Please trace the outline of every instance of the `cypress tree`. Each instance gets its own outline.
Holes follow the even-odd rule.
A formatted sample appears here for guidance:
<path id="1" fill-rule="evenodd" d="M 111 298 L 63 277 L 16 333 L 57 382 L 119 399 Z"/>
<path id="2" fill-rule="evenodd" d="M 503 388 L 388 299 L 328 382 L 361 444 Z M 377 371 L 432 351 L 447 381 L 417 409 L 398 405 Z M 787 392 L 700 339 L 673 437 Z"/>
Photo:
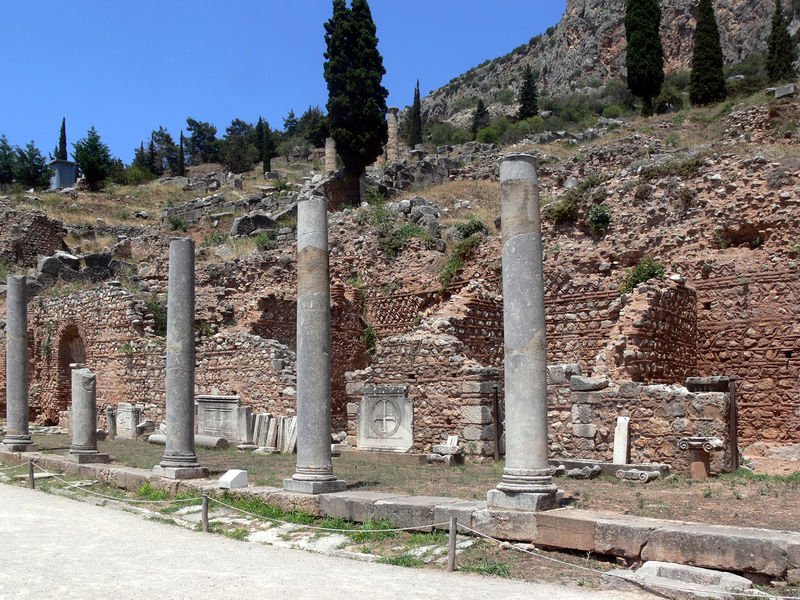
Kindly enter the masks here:
<path id="1" fill-rule="evenodd" d="M 177 176 L 185 177 L 186 172 L 185 167 L 184 142 L 184 135 L 181 129 L 179 140 L 179 151 L 178 155 Z"/>
<path id="2" fill-rule="evenodd" d="M 626 0 L 625 25 L 627 46 L 626 51 L 626 61 L 628 86 L 632 94 L 643 99 L 643 103 L 641 112 L 642 116 L 647 117 L 653 115 L 653 99 L 659 95 L 664 79 L 663 65 L 664 59 L 659 29 L 661 18 L 661 12 L 658 0 Z"/>
<path id="3" fill-rule="evenodd" d="M 480 98 L 474 112 L 471 127 L 472 140 L 476 139 L 478 131 L 489 125 L 490 121 L 490 116 L 483 100 Z"/>
<path id="4" fill-rule="evenodd" d="M 60 132 L 59 141 L 57 152 L 55 158 L 62 160 L 68 160 L 67 147 L 66 129 L 65 120 L 65 116 L 62 121 Z"/>
<path id="5" fill-rule="evenodd" d="M 769 82 L 773 84 L 793 80 L 796 74 L 793 64 L 797 57 L 797 51 L 794 43 L 790 36 L 780 0 L 776 0 L 776 6 L 772 21 L 771 31 L 768 40 L 768 53 L 766 63 Z"/>
<path id="6" fill-rule="evenodd" d="M 262 151 L 263 171 L 267 173 L 271 172 L 271 159 L 277 156 L 276 149 L 276 143 L 273 132 L 269 126 L 268 122 L 264 121 L 263 126 Z"/>
<path id="7" fill-rule="evenodd" d="M 519 102 L 518 119 L 523 120 L 537 115 L 539 111 L 538 106 L 538 93 L 535 76 L 529 64 L 524 69 L 523 81 L 519 96 Z"/>
<path id="8" fill-rule="evenodd" d="M 255 128 L 255 144 L 258 151 L 258 156 L 263 158 L 264 154 L 264 120 L 260 116 Z"/>
<path id="9" fill-rule="evenodd" d="M 692 66 L 690 81 L 690 100 L 693 105 L 706 105 L 724 100 L 726 96 L 725 83 L 723 68 L 723 58 L 719 32 L 711 0 L 699 0 L 697 24 L 694 34 L 694 44 Z"/>
<path id="10" fill-rule="evenodd" d="M 409 146 L 414 147 L 418 144 L 422 143 L 422 128 L 421 105 L 420 91 L 419 84 L 419 80 L 417 80 L 412 107 L 409 117 L 409 122 L 407 142 Z"/>
<path id="11" fill-rule="evenodd" d="M 382 58 L 377 47 L 378 41 L 376 30 L 368 4 L 366 0 L 352 0 L 351 8 L 347 8 L 345 0 L 333 0 L 333 11 L 331 19 L 325 24 L 325 35 L 326 47 L 324 73 L 329 93 L 327 105 L 330 135 L 336 140 L 337 150 L 344 164 L 346 184 L 351 203 L 357 205 L 360 201 L 359 181 L 367 166 L 380 156 L 388 137 L 386 118 L 388 92 L 381 82 L 385 71 Z"/>

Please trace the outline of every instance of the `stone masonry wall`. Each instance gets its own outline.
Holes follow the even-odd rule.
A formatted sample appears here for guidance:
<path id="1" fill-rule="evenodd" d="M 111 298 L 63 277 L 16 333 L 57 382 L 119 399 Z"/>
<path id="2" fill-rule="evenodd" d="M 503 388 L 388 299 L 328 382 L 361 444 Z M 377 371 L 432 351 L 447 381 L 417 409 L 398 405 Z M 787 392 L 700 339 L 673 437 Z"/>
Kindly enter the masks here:
<path id="1" fill-rule="evenodd" d="M 0 262 L 28 267 L 36 266 L 38 255 L 50 256 L 57 251 L 65 248 L 63 241 L 66 231 L 61 221 L 50 220 L 42 210 L 17 210 L 9 209 L 5 210 L 0 207 L 0 221 L 3 225 L 0 229 Z"/>
<path id="2" fill-rule="evenodd" d="M 362 401 L 364 384 L 387 385 L 409 385 L 409 397 L 413 403 L 413 445 L 410 452 L 429 452 L 433 444 L 442 444 L 449 435 L 456 435 L 468 454 L 474 456 L 491 456 L 494 451 L 492 413 L 493 384 L 497 381 L 498 371 L 491 367 L 484 367 L 465 357 L 463 343 L 452 335 L 452 328 L 443 320 L 432 325 L 433 331 L 424 329 L 405 336 L 397 336 L 383 340 L 371 366 L 364 370 L 347 374 L 347 390 L 351 405 L 348 435 L 356 437 L 354 408 Z"/>
<path id="3" fill-rule="evenodd" d="M 613 439 L 617 416 L 630 416 L 630 447 L 632 463 L 662 462 L 681 472 L 688 469 L 688 452 L 679 451 L 677 444 L 680 438 L 690 436 L 710 436 L 722 439 L 726 451 L 712 453 L 712 469 L 716 472 L 724 471 L 732 456 L 733 443 L 729 435 L 730 399 L 728 393 L 716 392 L 691 393 L 685 387 L 677 385 L 644 385 L 629 381 L 598 391 L 584 392 L 572 390 L 567 382 L 548 386 L 548 435 L 551 456 L 611 461 L 613 456 Z"/>

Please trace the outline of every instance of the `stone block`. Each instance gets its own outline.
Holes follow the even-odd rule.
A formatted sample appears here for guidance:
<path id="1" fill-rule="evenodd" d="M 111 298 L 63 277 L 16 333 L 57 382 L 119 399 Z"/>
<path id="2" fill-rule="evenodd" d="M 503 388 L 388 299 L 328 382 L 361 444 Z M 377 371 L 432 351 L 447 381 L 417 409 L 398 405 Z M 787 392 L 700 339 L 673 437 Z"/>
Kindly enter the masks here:
<path id="1" fill-rule="evenodd" d="M 581 374 L 581 370 L 579 364 L 556 364 L 556 365 L 547 365 L 547 385 L 561 385 L 568 384 L 571 376 Z"/>
<path id="2" fill-rule="evenodd" d="M 777 99 L 784 97 L 796 95 L 796 88 L 794 84 L 788 84 L 786 85 L 780 86 L 775 89 L 774 96 Z"/>
<path id="3" fill-rule="evenodd" d="M 487 381 L 464 381 L 462 384 L 462 393 L 467 394 L 473 394 L 477 393 L 482 394 L 493 394 L 495 382 Z"/>
<path id="4" fill-rule="evenodd" d="M 490 407 L 483 405 L 476 405 L 474 406 L 462 406 L 461 413 L 461 421 L 465 424 L 476 424 L 480 425 L 492 423 L 493 421 Z"/>
<path id="5" fill-rule="evenodd" d="M 202 467 L 164 467 L 158 465 L 153 468 L 153 474 L 159 477 L 176 480 L 206 478 L 208 475 L 208 470 Z"/>
<path id="6" fill-rule="evenodd" d="M 588 377 L 579 375 L 572 375 L 570 378 L 570 389 L 574 391 L 598 391 L 607 388 L 609 384 L 609 380 L 605 377 L 599 378 Z"/>
<path id="7" fill-rule="evenodd" d="M 218 487 L 221 489 L 237 489 L 246 488 L 248 485 L 248 474 L 246 470 L 230 469 L 218 480 Z"/>
<path id="8" fill-rule="evenodd" d="M 574 404 L 571 409 L 572 419 L 572 423 L 589 424 L 592 422 L 593 418 L 592 410 L 590 406 L 585 404 Z"/>
<path id="9" fill-rule="evenodd" d="M 374 517 L 374 505 L 376 501 L 397 498 L 398 494 L 390 494 L 378 492 L 356 491 L 346 491 L 337 493 L 324 494 L 319 497 L 320 509 L 324 515 L 354 522 L 365 522 Z"/>
<path id="10" fill-rule="evenodd" d="M 492 440 L 494 436 L 494 427 L 491 425 L 484 426 L 474 425 L 469 425 L 463 429 L 463 436 L 465 440 L 470 441 Z"/>
<path id="11" fill-rule="evenodd" d="M 664 522 L 662 521 L 640 517 L 628 517 L 623 515 L 617 516 L 599 514 L 596 521 L 594 546 L 597 553 L 606 554 L 632 559 L 638 559 L 643 548 L 648 542 L 650 534 Z"/>
<path id="12" fill-rule="evenodd" d="M 442 444 L 443 445 L 433 445 L 431 450 L 434 454 L 445 455 L 456 455 L 459 451 L 459 446 L 454 446 Z"/>
<path id="13" fill-rule="evenodd" d="M 523 511 L 491 509 L 487 508 L 483 510 L 476 510 L 472 515 L 472 528 L 485 535 L 500 539 L 512 541 L 533 542 L 537 536 L 537 513 Z"/>
<path id="14" fill-rule="evenodd" d="M 434 508 L 434 515 L 433 519 L 435 524 L 439 524 L 436 528 L 447 530 L 449 527 L 449 518 L 455 517 L 458 523 L 472 528 L 472 516 L 475 511 L 486 509 L 486 502 L 476 501 L 459 501 L 457 502 L 449 502 L 445 504 L 439 505 Z"/>
<path id="15" fill-rule="evenodd" d="M 630 417 L 626 416 L 619 416 L 615 427 L 613 443 L 613 464 L 628 464 L 630 458 L 629 427 Z"/>
<path id="16" fill-rule="evenodd" d="M 507 492 L 497 489 L 490 489 L 487 494 L 487 505 L 490 510 L 509 510 L 532 511 L 543 511 L 550 510 L 558 506 L 558 499 L 556 493 L 521 493 Z"/>
<path id="17" fill-rule="evenodd" d="M 596 522 L 596 516 L 592 513 L 587 513 L 583 511 L 575 511 L 571 509 L 558 509 L 539 513 L 536 517 L 537 532 L 534 544 L 590 552 L 594 550 L 594 545 Z"/>
<path id="18" fill-rule="evenodd" d="M 375 501 L 374 507 L 374 518 L 378 520 L 385 519 L 397 527 L 413 527 L 422 531 L 431 531 L 434 523 L 435 508 L 460 501 L 455 498 L 428 496 L 404 496 Z"/>
<path id="19" fill-rule="evenodd" d="M 413 404 L 408 395 L 408 386 L 380 386 L 370 385 L 364 387 L 364 395 L 358 411 L 358 449 L 375 450 L 388 450 L 398 452 L 407 452 L 413 444 Z"/>
<path id="20" fill-rule="evenodd" d="M 310 494 L 314 495 L 321 494 L 325 494 L 343 491 L 346 487 L 346 482 L 341 480 L 317 481 L 304 481 L 288 478 L 283 480 L 283 489 L 288 492 L 292 492 L 302 494 Z"/>
<path id="21" fill-rule="evenodd" d="M 648 542 L 642 550 L 641 556 L 642 560 L 657 560 L 746 573 L 761 573 L 776 577 L 782 576 L 787 568 L 787 543 L 794 538 L 800 541 L 800 534 L 792 534 L 769 530 L 685 523 L 671 523 L 666 525 L 661 521 L 661 526 L 650 533 Z"/>
<path id="22" fill-rule="evenodd" d="M 620 398 L 630 399 L 634 398 L 638 398 L 641 392 L 642 385 L 638 383 L 630 382 L 624 382 L 619 387 L 619 394 Z"/>
<path id="23" fill-rule="evenodd" d="M 595 425 L 589 424 L 573 424 L 573 435 L 577 437 L 584 438 L 589 438 L 593 439 L 597 433 L 597 429 Z"/>

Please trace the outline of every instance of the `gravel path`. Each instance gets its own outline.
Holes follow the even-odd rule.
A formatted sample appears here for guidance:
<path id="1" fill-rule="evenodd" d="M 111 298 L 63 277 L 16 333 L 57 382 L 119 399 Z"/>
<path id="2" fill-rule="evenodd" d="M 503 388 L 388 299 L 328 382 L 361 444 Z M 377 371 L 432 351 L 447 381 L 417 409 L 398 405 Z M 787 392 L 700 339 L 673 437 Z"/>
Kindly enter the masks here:
<path id="1" fill-rule="evenodd" d="M 116 600 L 149 598 L 190 599 L 297 598 L 398 599 L 500 598 L 530 600 L 540 598 L 550 600 L 598 598 L 623 600 L 648 597 L 615 591 L 593 591 L 550 584 L 531 584 L 467 574 L 407 569 L 237 541 L 220 536 L 199 533 L 151 521 L 120 510 L 96 506 L 40 492 L 0 484 L 0 539 L 4 548 L 0 562 L 0 600 L 21 599 L 61 599 L 112 598 Z"/>

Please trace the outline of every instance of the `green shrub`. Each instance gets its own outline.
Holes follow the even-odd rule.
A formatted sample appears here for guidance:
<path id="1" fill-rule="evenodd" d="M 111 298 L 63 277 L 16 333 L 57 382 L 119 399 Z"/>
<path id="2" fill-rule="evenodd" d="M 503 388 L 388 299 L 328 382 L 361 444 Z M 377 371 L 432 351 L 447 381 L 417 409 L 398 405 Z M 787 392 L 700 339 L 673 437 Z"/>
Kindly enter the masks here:
<path id="1" fill-rule="evenodd" d="M 623 114 L 623 110 L 621 106 L 617 104 L 612 104 L 607 106 L 603 110 L 603 117 L 616 119 L 621 117 Z"/>
<path id="2" fill-rule="evenodd" d="M 430 233 L 427 229 L 415 224 L 409 223 L 405 223 L 380 239 L 378 243 L 382 251 L 388 256 L 395 257 L 399 252 L 411 238 L 417 238 L 427 243 L 431 241 L 432 237 Z"/>
<path id="3" fill-rule="evenodd" d="M 448 287 L 457 273 L 463 268 L 466 261 L 480 244 L 483 238 L 480 234 L 475 234 L 459 242 L 449 256 L 448 261 L 440 275 L 440 282 L 444 290 Z"/>
<path id="4" fill-rule="evenodd" d="M 2 261 L 0 261 L 0 282 L 5 283 L 6 280 L 8 275 L 8 268 L 6 264 Z"/>
<path id="5" fill-rule="evenodd" d="M 499 135 L 496 129 L 491 126 L 482 129 L 478 131 L 476 138 L 478 142 L 486 144 L 497 144 L 499 141 Z"/>
<path id="6" fill-rule="evenodd" d="M 637 186 L 634 194 L 634 198 L 637 202 L 641 204 L 646 202 L 650 199 L 652 190 L 650 184 L 642 183 Z"/>
<path id="7" fill-rule="evenodd" d="M 661 92 L 658 97 L 654 100 L 654 109 L 657 114 L 665 114 L 671 111 L 676 112 L 682 109 L 684 105 L 684 101 L 683 96 L 679 90 L 673 85 L 669 84 L 665 84 L 662 88 Z"/>
<path id="8" fill-rule="evenodd" d="M 376 333 L 374 329 L 371 325 L 367 325 L 364 331 L 363 337 L 366 348 L 370 355 L 374 355 L 377 347 L 377 337 Z"/>
<path id="9" fill-rule="evenodd" d="M 170 216 L 168 219 L 168 223 L 171 231 L 175 231 L 184 232 L 188 231 L 188 224 L 186 220 L 180 217 L 174 216 Z"/>
<path id="10" fill-rule="evenodd" d="M 557 225 L 574 222 L 577 218 L 579 209 L 588 191 L 601 185 L 604 181 L 603 177 L 598 174 L 593 173 L 588 175 L 575 187 L 565 192 L 559 201 L 551 203 L 544 208 L 544 215 L 551 220 Z"/>
<path id="11" fill-rule="evenodd" d="M 696 156 L 684 159 L 677 159 L 657 164 L 649 165 L 643 168 L 640 173 L 640 178 L 647 181 L 673 176 L 684 177 L 688 177 L 693 175 L 704 166 L 704 156 Z"/>
<path id="12" fill-rule="evenodd" d="M 203 241 L 202 246 L 208 247 L 213 246 L 217 246 L 221 245 L 225 243 L 229 240 L 229 235 L 221 231 L 216 231 L 209 234 Z"/>
<path id="13" fill-rule="evenodd" d="M 591 231 L 596 235 L 601 237 L 605 235 L 611 222 L 612 214 L 610 208 L 605 204 L 600 204 L 592 207 L 589 213 L 588 220 L 588 224 Z"/>
<path id="14" fill-rule="evenodd" d="M 655 278 L 660 279 L 664 278 L 666 270 L 664 265 L 650 257 L 646 257 L 639 262 L 636 266 L 628 270 L 620 285 L 620 291 L 622 294 L 629 293 L 639 284 Z"/>
<path id="15" fill-rule="evenodd" d="M 454 226 L 460 239 L 465 239 L 475 234 L 481 233 L 488 236 L 488 231 L 484 223 L 476 217 L 471 217 L 469 220 L 463 223 L 459 223 Z"/>
<path id="16" fill-rule="evenodd" d="M 167 299 L 160 300 L 157 294 L 153 294 L 145 302 L 145 309 L 148 314 L 152 315 L 154 323 L 153 325 L 154 333 L 159 336 L 165 336 L 167 327 Z"/>
<path id="17" fill-rule="evenodd" d="M 275 230 L 265 230 L 256 235 L 254 239 L 255 244 L 259 251 L 264 251 L 273 249 L 277 246 L 276 241 L 276 234 Z"/>

